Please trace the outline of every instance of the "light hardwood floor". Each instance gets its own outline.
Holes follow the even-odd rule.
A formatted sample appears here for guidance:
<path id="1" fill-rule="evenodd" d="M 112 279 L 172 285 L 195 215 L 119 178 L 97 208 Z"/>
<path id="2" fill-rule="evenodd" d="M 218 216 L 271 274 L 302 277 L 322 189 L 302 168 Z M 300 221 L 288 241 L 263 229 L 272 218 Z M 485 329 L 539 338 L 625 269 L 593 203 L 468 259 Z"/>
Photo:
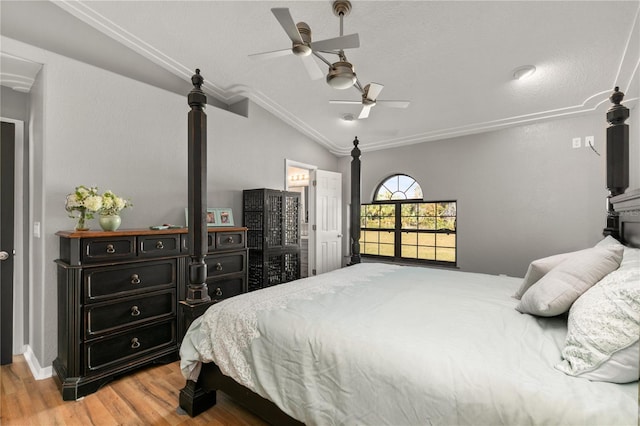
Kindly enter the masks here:
<path id="1" fill-rule="evenodd" d="M 145 368 L 109 383 L 96 392 L 76 401 L 63 401 L 60 392 L 52 378 L 36 381 L 33 377 L 23 356 L 14 356 L 12 364 L 0 367 L 1 396 L 0 405 L 0 424 L 4 426 L 15 425 L 67 425 L 71 426 L 106 425 L 202 425 L 233 426 L 238 425 L 265 426 L 264 422 L 235 404 L 231 399 L 221 392 L 217 392 L 217 403 L 214 407 L 194 418 L 177 412 L 179 391 L 185 384 L 179 368 L 179 362 Z"/>

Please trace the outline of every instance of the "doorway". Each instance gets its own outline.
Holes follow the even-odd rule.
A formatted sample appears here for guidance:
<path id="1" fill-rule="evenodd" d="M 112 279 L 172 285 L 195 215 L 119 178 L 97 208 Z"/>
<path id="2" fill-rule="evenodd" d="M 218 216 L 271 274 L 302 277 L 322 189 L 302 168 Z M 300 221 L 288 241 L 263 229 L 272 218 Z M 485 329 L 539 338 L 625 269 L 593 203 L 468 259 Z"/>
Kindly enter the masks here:
<path id="1" fill-rule="evenodd" d="M 13 302 L 14 290 L 13 286 L 14 278 L 14 202 L 15 198 L 14 189 L 15 180 L 14 176 L 15 166 L 15 124 L 2 121 L 0 137 L 0 313 L 0 364 L 3 365 L 12 363 L 13 347 Z"/>
<path id="2" fill-rule="evenodd" d="M 317 170 L 316 166 L 310 165 L 289 160 L 286 160 L 285 169 L 285 190 L 300 193 L 300 218 L 299 226 L 301 238 L 300 246 L 301 266 L 300 278 L 311 276 L 314 268 L 313 262 L 310 262 L 312 254 L 309 250 L 314 245 L 310 243 L 310 222 L 311 216 L 309 210 L 309 178 L 312 170 Z"/>
<path id="3" fill-rule="evenodd" d="M 0 341 L 2 364 L 6 361 L 11 362 L 12 355 L 24 353 L 26 340 L 25 329 L 27 309 L 24 303 L 28 298 L 26 285 L 25 257 L 27 242 L 24 214 L 28 208 L 27 203 L 28 193 L 26 189 L 28 168 L 24 160 L 28 157 L 25 126 L 23 121 L 2 117 L 2 132 L 0 140 L 0 238 L 0 251 L 6 252 L 9 259 L 0 262 L 0 313 Z"/>
<path id="4" fill-rule="evenodd" d="M 301 210 L 300 221 L 301 237 L 301 277 L 316 275 L 342 267 L 342 187 L 341 183 L 342 177 L 340 173 L 320 170 L 315 166 L 286 159 L 285 164 L 285 190 L 301 192 Z"/>

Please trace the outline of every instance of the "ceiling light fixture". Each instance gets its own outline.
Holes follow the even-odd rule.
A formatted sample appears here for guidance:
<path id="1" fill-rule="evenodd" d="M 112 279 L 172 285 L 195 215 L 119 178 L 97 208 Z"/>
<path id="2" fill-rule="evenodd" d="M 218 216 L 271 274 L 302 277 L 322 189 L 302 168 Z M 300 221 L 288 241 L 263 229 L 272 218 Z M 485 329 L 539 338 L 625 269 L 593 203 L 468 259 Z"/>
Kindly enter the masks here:
<path id="1" fill-rule="evenodd" d="M 339 61 L 329 65 L 329 71 L 326 77 L 326 81 L 332 88 L 342 90 L 350 88 L 355 84 L 357 80 L 353 65 L 349 62 L 347 60 L 343 50 L 338 51 Z M 338 0 L 333 2 L 333 8 L 334 14 L 340 18 L 340 36 L 343 36 L 343 18 L 349 14 L 351 10 L 351 3 L 347 0 L 342 1 Z"/>
<path id="2" fill-rule="evenodd" d="M 352 87 L 356 81 L 356 77 L 353 65 L 347 61 L 343 54 L 340 61 L 332 64 L 327 75 L 326 80 L 327 82 L 332 88 L 342 90 Z"/>
<path id="3" fill-rule="evenodd" d="M 353 114 L 349 113 L 343 115 L 342 120 L 346 122 L 350 122 L 354 121 L 355 118 Z"/>
<path id="4" fill-rule="evenodd" d="M 525 79 L 531 76 L 535 73 L 536 69 L 536 67 L 532 65 L 526 65 L 515 69 L 513 72 L 513 75 L 514 79 L 519 80 Z"/>

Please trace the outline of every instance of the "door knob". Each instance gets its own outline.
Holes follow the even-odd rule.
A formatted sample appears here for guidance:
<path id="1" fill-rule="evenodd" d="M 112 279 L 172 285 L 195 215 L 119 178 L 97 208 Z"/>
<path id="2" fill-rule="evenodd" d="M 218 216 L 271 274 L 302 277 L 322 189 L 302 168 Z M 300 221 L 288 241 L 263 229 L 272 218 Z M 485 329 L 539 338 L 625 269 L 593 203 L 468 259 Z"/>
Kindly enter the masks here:
<path id="1" fill-rule="evenodd" d="M 0 261 L 5 260 L 9 258 L 9 253 L 5 251 L 0 251 Z"/>

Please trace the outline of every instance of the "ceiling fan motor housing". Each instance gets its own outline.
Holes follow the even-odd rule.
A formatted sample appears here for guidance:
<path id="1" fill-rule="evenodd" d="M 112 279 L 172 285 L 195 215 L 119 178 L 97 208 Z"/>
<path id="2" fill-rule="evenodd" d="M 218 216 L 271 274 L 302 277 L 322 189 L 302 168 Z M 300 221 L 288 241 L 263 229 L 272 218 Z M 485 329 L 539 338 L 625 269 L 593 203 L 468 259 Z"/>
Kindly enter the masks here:
<path id="1" fill-rule="evenodd" d="M 356 81 L 356 77 L 353 66 L 350 62 L 340 61 L 339 62 L 333 63 L 326 78 L 327 83 L 333 88 L 342 90 L 349 88 L 354 85 Z"/>
<path id="2" fill-rule="evenodd" d="M 304 43 L 293 43 L 292 49 L 293 53 L 297 56 L 309 56 L 312 52 L 312 48 L 310 47 L 311 39 L 311 31 L 309 25 L 304 22 L 297 22 L 296 26 L 303 42 Z"/>

